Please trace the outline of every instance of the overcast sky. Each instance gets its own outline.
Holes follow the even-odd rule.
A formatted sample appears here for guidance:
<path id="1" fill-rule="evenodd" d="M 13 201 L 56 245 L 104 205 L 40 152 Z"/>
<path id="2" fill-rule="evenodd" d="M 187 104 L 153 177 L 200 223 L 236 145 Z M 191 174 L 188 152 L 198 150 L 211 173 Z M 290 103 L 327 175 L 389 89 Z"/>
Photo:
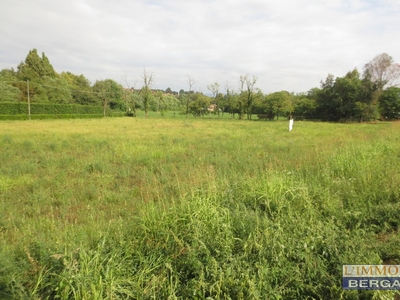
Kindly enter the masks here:
<path id="1" fill-rule="evenodd" d="M 69 71 L 77 75 L 82 74 L 92 82 L 109 78 L 125 85 L 126 78 L 130 86 L 141 88 L 143 69 L 155 76 L 153 88 L 165 89 L 169 87 L 176 91 L 189 89 L 188 76 L 195 80 L 194 90 L 208 93 L 207 86 L 218 81 L 222 90 L 227 83 L 233 88 L 238 88 L 239 76 L 247 74 L 258 77 L 257 86 L 265 93 L 285 90 L 292 92 L 306 92 L 311 88 L 319 86 L 329 73 L 340 77 L 356 67 L 362 72 L 362 67 L 378 54 L 385 52 L 392 56 L 396 62 L 400 62 L 400 0 L 192 0 L 0 0 L 0 68 L 16 68 L 32 48 L 37 48 L 39 55 L 44 52 L 57 72 Z"/>

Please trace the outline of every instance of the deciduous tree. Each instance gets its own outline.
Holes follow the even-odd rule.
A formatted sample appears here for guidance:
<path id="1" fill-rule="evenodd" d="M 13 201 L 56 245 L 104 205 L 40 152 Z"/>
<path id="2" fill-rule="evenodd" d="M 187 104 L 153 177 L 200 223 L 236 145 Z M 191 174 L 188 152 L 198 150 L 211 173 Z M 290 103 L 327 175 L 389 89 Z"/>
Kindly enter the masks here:
<path id="1" fill-rule="evenodd" d="M 76 75 L 70 72 L 61 72 L 60 76 L 66 80 L 68 84 L 73 100 L 73 102 L 78 104 L 85 105 L 95 105 L 100 103 L 98 99 L 94 96 L 90 81 L 82 74 L 80 75 Z"/>
<path id="2" fill-rule="evenodd" d="M 288 115 L 292 113 L 294 109 L 293 98 L 291 94 L 286 91 L 282 91 L 278 92 L 272 93 L 265 97 L 264 105 L 265 109 L 265 113 L 268 115 L 268 119 L 273 120 L 276 116 L 277 120 L 281 115 Z"/>
<path id="3" fill-rule="evenodd" d="M 187 96 L 186 103 L 186 118 L 188 117 L 189 109 L 189 104 L 191 99 L 191 95 L 193 90 L 192 90 L 195 83 L 195 81 L 192 77 L 188 76 L 187 75 L 188 79 L 189 91 Z"/>
<path id="4" fill-rule="evenodd" d="M 209 113 L 208 108 L 210 106 L 211 102 L 211 98 L 201 93 L 194 93 L 192 96 L 192 101 L 190 102 L 189 109 L 191 113 L 195 116 L 198 116 L 202 117 L 207 114 Z"/>
<path id="5" fill-rule="evenodd" d="M 213 97 L 213 101 L 216 106 L 216 111 L 213 112 L 216 113 L 217 113 L 219 118 L 220 114 L 220 105 L 219 88 L 220 86 L 218 82 L 216 82 L 207 86 L 207 89 L 212 93 Z"/>
<path id="6" fill-rule="evenodd" d="M 377 87 L 380 92 L 384 90 L 384 88 L 397 85 L 399 84 L 400 74 L 400 64 L 394 62 L 393 58 L 389 54 L 383 53 L 376 56 L 368 63 L 364 67 L 364 73 L 370 74 L 371 80 L 377 84 Z"/>
<path id="7" fill-rule="evenodd" d="M 124 103 L 125 101 L 126 112 L 128 116 L 136 116 L 136 101 L 135 101 L 138 95 L 137 94 L 135 90 L 136 81 L 133 82 L 133 87 L 130 83 L 126 74 L 123 79 L 125 86 L 123 93 Z"/>
<path id="8" fill-rule="evenodd" d="M 381 115 L 386 119 L 391 119 L 391 120 L 400 118 L 400 88 L 396 87 L 390 87 L 385 90 L 382 93 L 379 99 L 379 106 L 381 111 Z"/>
<path id="9" fill-rule="evenodd" d="M 63 104 L 72 103 L 73 99 L 67 82 L 64 78 L 59 76 L 54 78 L 48 76 L 44 76 L 42 80 L 42 84 L 46 91 L 46 95 L 49 102 L 54 103 Z"/>
<path id="10" fill-rule="evenodd" d="M 143 80 L 143 85 L 141 91 L 141 95 L 143 100 L 143 104 L 145 113 L 145 118 L 148 118 L 148 115 L 149 107 L 152 95 L 151 86 L 153 83 L 154 77 L 153 73 L 149 73 L 144 69 L 142 78 Z"/>
<path id="11" fill-rule="evenodd" d="M 257 81 L 257 77 L 253 76 L 251 77 L 247 74 L 240 76 L 241 98 L 242 96 L 243 106 L 243 114 L 245 111 L 247 115 L 247 119 L 251 119 L 253 106 L 253 102 L 255 97 L 255 85 Z"/>
<path id="12" fill-rule="evenodd" d="M 14 102 L 20 100 L 21 96 L 21 92 L 20 89 L 17 88 L 10 84 L 5 81 L 4 82 L 0 76 L 0 101 L 5 102 Z"/>
<path id="13" fill-rule="evenodd" d="M 15 73 L 13 69 L 4 69 L 0 71 L 0 101 L 8 102 L 12 102 L 21 100 L 22 95 L 21 91 L 18 87 L 14 86 L 18 84 L 18 80 L 15 75 Z"/>
<path id="14" fill-rule="evenodd" d="M 225 85 L 225 89 L 226 93 L 224 97 L 225 99 L 224 104 L 225 102 L 225 107 L 227 110 L 232 116 L 233 119 L 236 111 L 237 105 L 237 104 L 235 101 L 234 93 L 233 88 L 231 88 L 228 82 Z"/>
<path id="15" fill-rule="evenodd" d="M 301 93 L 294 96 L 294 109 L 293 113 L 294 117 L 298 120 L 307 119 L 313 119 L 315 115 L 316 102 L 314 98 L 312 96 L 313 91 L 319 90 L 316 88 L 312 90 L 308 93 Z"/>
<path id="16" fill-rule="evenodd" d="M 103 105 L 103 116 L 106 117 L 106 111 L 107 107 L 114 108 L 123 106 L 122 93 L 123 88 L 118 83 L 111 79 L 96 81 L 93 86 L 93 90 Z"/>

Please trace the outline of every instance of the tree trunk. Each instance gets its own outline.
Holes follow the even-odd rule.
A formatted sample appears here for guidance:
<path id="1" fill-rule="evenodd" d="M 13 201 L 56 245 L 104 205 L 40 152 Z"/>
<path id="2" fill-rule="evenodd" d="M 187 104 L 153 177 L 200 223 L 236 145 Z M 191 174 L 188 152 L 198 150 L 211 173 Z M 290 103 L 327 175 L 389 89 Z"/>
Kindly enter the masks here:
<path id="1" fill-rule="evenodd" d="M 103 117 L 106 117 L 106 110 L 107 104 L 107 100 L 104 100 L 103 105 Z"/>

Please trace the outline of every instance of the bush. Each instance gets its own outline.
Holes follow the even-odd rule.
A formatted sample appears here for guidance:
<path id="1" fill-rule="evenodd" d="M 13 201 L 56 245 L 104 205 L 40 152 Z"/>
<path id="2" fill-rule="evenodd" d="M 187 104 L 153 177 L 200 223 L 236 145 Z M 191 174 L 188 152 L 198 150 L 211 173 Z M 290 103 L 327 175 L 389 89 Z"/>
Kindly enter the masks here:
<path id="1" fill-rule="evenodd" d="M 31 115 L 31 119 L 35 120 L 52 119 L 72 119 L 91 118 L 102 118 L 104 114 L 60 114 L 56 115 L 52 114 L 38 114 L 34 115 Z M 28 120 L 30 116 L 26 115 L 0 115 L 0 120 Z M 111 115 L 109 116 L 113 116 L 115 115 Z"/>
<path id="2" fill-rule="evenodd" d="M 74 104 L 46 104 L 34 103 L 30 105 L 31 109 L 31 119 L 60 119 L 83 118 L 99 118 L 103 117 L 103 107 L 101 106 L 80 105 Z M 18 103 L 0 103 L 0 120 L 29 120 L 28 109 L 28 104 L 20 102 Z M 125 115 L 125 113 L 120 111 L 114 111 L 110 109 L 106 109 L 106 116 L 115 117 L 121 117 Z"/>
<path id="3" fill-rule="evenodd" d="M 133 113 L 135 112 L 130 111 L 128 112 L 126 112 L 125 115 L 129 117 L 134 117 L 137 116 Z"/>
<path id="4" fill-rule="evenodd" d="M 2 114 L 9 115 L 24 114 L 28 114 L 28 105 L 25 103 L 17 102 L 19 103 L 0 103 L 0 115 L 4 115 Z"/>
<path id="5" fill-rule="evenodd" d="M 69 114 L 73 115 L 80 114 L 103 114 L 103 106 L 76 105 L 78 104 L 51 104 L 33 103 L 30 105 L 31 111 L 31 115 L 40 114 L 51 114 L 55 115 L 62 114 Z M 0 103 L 0 110 L 1 114 L 9 115 L 28 114 L 28 104 L 20 102 L 18 103 Z"/>

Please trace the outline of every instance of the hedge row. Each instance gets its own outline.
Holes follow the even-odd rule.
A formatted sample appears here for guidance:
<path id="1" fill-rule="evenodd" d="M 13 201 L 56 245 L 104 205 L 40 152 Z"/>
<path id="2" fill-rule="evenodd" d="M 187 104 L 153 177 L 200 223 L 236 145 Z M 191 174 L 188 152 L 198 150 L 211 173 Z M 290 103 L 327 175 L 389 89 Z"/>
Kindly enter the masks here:
<path id="1" fill-rule="evenodd" d="M 33 120 L 54 119 L 68 119 L 89 118 L 100 118 L 104 116 L 101 114 L 71 114 L 56 114 L 58 115 L 50 114 L 34 114 L 36 115 L 31 115 L 31 119 Z M 28 120 L 29 116 L 25 114 L 21 115 L 22 114 L 14 115 L 1 115 L 0 113 L 0 120 Z"/>
<path id="2" fill-rule="evenodd" d="M 58 115 L 50 114 L 34 114 L 36 115 L 31 115 L 31 119 L 36 120 L 41 119 L 39 120 L 48 119 L 71 119 L 92 118 L 102 118 L 104 114 L 56 114 Z M 0 114 L 0 120 L 28 120 L 30 117 L 26 114 L 10 115 L 6 115 Z M 107 117 L 120 117 L 125 116 L 125 114 L 121 112 L 113 113 L 115 112 L 107 114 Z"/>
<path id="3" fill-rule="evenodd" d="M 51 104 L 35 103 L 30 104 L 31 115 L 39 114 L 44 115 L 48 114 L 55 115 L 62 114 L 67 115 L 94 114 L 103 114 L 103 106 L 95 106 L 72 104 Z M 4 102 L 0 104 L 0 115 L 19 115 L 28 114 L 28 107 L 27 103 L 21 103 L 23 102 L 15 103 L 10 103 Z"/>

